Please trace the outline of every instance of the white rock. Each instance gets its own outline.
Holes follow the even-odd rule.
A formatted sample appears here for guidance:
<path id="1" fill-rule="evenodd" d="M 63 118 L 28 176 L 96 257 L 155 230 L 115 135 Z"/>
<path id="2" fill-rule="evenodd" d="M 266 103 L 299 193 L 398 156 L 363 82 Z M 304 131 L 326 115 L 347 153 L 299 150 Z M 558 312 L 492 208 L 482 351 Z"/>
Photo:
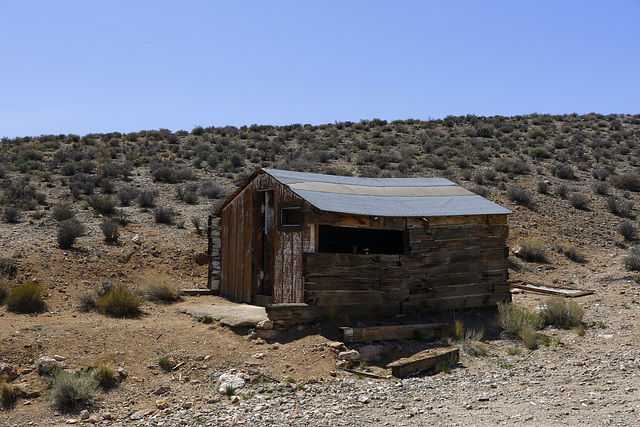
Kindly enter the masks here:
<path id="1" fill-rule="evenodd" d="M 80 417 L 82 420 L 86 420 L 89 419 L 90 415 L 89 411 L 85 409 L 80 412 Z"/>
<path id="2" fill-rule="evenodd" d="M 230 386 L 235 390 L 242 388 L 245 384 L 244 379 L 240 375 L 228 374 L 224 374 L 220 375 L 219 380 L 220 385 L 219 386 L 219 393 L 226 393 L 227 387 Z"/>

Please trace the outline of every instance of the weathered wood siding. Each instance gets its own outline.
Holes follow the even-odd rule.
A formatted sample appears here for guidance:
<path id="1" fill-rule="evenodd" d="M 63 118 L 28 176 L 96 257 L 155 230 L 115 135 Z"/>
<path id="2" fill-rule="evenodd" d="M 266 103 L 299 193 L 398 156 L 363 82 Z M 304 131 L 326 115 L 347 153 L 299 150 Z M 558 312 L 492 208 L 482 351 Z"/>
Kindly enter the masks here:
<path id="1" fill-rule="evenodd" d="M 258 285 L 259 265 L 253 257 L 257 250 L 257 238 L 256 215 L 257 203 L 256 192 L 273 190 L 275 215 L 277 216 L 278 203 L 302 200 L 266 173 L 256 176 L 221 212 L 220 281 L 220 294 L 234 300 L 250 303 Z M 274 227 L 273 303 L 299 303 L 303 301 L 302 254 L 304 250 L 303 241 L 304 231 L 279 231 Z M 306 226 L 305 231 L 311 227 Z"/>
<path id="2" fill-rule="evenodd" d="M 508 234 L 507 215 L 495 215 L 418 218 L 383 218 L 349 217 L 342 215 L 327 215 L 314 218 L 317 222 L 334 225 L 339 224 L 374 228 L 407 229 L 409 238 L 409 253 L 396 255 L 325 253 L 304 253 L 305 303 L 337 306 L 340 310 L 360 314 L 399 313 L 413 308 L 433 310 L 457 309 L 492 305 L 510 299 L 507 266 L 508 251 L 505 244 Z"/>

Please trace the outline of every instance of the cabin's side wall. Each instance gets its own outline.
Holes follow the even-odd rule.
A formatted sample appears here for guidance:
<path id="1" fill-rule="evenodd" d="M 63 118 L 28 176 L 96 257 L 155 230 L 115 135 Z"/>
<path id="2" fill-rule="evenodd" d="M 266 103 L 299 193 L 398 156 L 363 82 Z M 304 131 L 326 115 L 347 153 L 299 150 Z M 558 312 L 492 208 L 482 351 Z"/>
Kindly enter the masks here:
<path id="1" fill-rule="evenodd" d="M 378 315 L 399 313 L 414 309 L 440 310 L 487 306 L 510 299 L 508 279 L 506 239 L 508 235 L 507 215 L 493 215 L 419 218 L 393 218 L 359 217 L 337 214 L 330 214 L 313 218 L 317 223 L 385 229 L 406 230 L 410 248 L 409 253 L 396 255 L 325 253 L 304 253 L 305 304 L 321 305 L 327 309 L 355 315 Z"/>
<path id="2" fill-rule="evenodd" d="M 258 232 L 257 217 L 257 191 L 274 191 L 274 213 L 277 221 L 278 203 L 302 200 L 268 174 L 259 174 L 221 211 L 220 256 L 220 294 L 234 300 L 251 303 L 257 287 L 259 271 L 258 262 L 255 258 Z M 273 303 L 298 303 L 303 301 L 302 254 L 305 231 L 312 227 L 306 224 L 302 231 L 279 231 L 275 226 L 273 232 Z"/>

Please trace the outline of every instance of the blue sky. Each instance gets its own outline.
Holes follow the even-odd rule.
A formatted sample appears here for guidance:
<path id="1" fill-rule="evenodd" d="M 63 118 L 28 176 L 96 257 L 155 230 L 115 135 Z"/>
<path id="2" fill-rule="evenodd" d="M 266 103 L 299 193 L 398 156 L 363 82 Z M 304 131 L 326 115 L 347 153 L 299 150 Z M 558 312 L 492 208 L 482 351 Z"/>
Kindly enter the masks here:
<path id="1" fill-rule="evenodd" d="M 0 11 L 0 137 L 35 136 L 40 134 L 126 132 L 164 128 L 174 131 L 201 126 L 310 123 L 317 124 L 378 118 L 389 120 L 442 118 L 449 115 L 509 116 L 534 113 L 640 113 L 640 0 L 594 1 L 232 1 L 51 1 L 3 0 Z"/>

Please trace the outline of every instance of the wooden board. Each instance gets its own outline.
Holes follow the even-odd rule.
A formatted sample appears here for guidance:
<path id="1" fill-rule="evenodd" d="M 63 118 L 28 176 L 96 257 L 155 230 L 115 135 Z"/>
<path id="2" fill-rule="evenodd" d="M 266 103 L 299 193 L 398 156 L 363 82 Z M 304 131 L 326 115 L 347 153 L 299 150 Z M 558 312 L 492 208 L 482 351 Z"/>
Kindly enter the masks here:
<path id="1" fill-rule="evenodd" d="M 554 295 L 571 298 L 594 294 L 595 290 L 585 290 L 561 287 L 549 285 L 539 285 L 523 282 L 511 282 L 511 288 L 521 289 L 527 291 L 544 294 Z"/>
<path id="2" fill-rule="evenodd" d="M 366 327 L 355 328 L 347 327 L 341 327 L 341 341 L 348 343 L 370 341 L 376 341 L 402 339 L 414 339 L 417 330 L 432 330 L 445 328 L 449 325 L 445 323 L 431 323 L 427 324 L 395 325 L 386 326 Z"/>
<path id="3" fill-rule="evenodd" d="M 459 348 L 438 348 L 423 351 L 408 358 L 400 359 L 387 365 L 392 371 L 393 376 L 401 378 L 427 371 L 435 370 L 439 364 L 447 364 L 451 366 L 455 365 L 459 359 Z"/>

